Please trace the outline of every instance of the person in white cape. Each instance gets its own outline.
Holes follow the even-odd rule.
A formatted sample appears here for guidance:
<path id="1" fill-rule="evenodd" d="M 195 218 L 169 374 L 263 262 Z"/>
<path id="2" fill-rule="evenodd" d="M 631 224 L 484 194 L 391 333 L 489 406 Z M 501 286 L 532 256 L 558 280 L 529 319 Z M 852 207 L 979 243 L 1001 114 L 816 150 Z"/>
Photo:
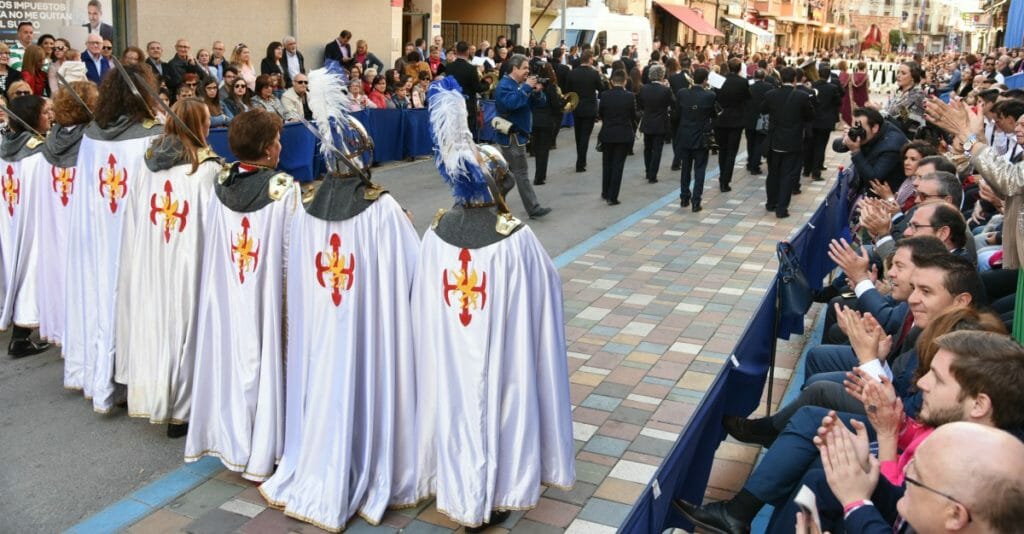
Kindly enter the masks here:
<path id="1" fill-rule="evenodd" d="M 102 80 L 94 121 L 86 129 L 80 144 L 74 189 L 80 194 L 73 203 L 67 249 L 68 265 L 66 276 L 65 320 L 63 342 L 65 388 L 82 390 L 85 397 L 92 400 L 94 412 L 106 413 L 125 399 L 125 390 L 114 383 L 116 342 L 114 337 L 117 298 L 116 287 L 121 261 L 121 242 L 126 202 L 135 192 L 136 181 L 143 166 L 143 157 L 152 137 L 161 131 L 152 111 L 155 106 L 148 92 L 143 90 L 137 97 L 126 78 L 113 73 Z M 126 65 L 127 74 L 155 88 L 156 84 L 152 69 L 139 65 Z"/>
<path id="2" fill-rule="evenodd" d="M 301 202 L 301 192 L 291 176 L 276 170 L 281 154 L 280 133 L 283 125 L 278 115 L 255 109 L 235 116 L 228 130 L 229 149 L 240 159 L 222 172 L 215 185 L 204 228 L 205 238 L 198 308 L 191 410 L 185 449 L 185 462 L 194 462 L 206 455 L 219 458 L 225 467 L 254 482 L 268 479 L 281 456 L 284 440 L 284 336 L 285 320 L 284 297 L 290 222 Z"/>
<path id="3" fill-rule="evenodd" d="M 123 265 L 119 272 L 116 327 L 117 352 L 115 381 L 127 385 L 129 416 L 147 418 L 154 424 L 168 424 L 167 437 L 184 437 L 190 412 L 200 274 L 202 265 L 205 221 L 216 178 L 223 166 L 221 160 L 206 144 L 210 123 L 209 111 L 201 99 L 187 98 L 177 101 L 171 111 L 182 121 L 168 120 L 161 135 L 154 139 L 146 152 L 145 161 L 127 202 L 121 251 Z"/>
<path id="4" fill-rule="evenodd" d="M 48 343 L 29 339 L 32 330 L 39 325 L 39 311 L 37 295 L 39 248 L 43 245 L 36 235 L 38 205 L 46 190 L 42 170 L 45 164 L 43 135 L 50 129 L 51 102 L 41 97 L 30 95 L 16 98 L 10 102 L 9 125 L 11 130 L 0 145 L 0 241 L 0 269 L 2 273 L 0 309 L 0 331 L 14 326 L 7 354 L 14 359 L 42 353 L 50 347 Z"/>
<path id="5" fill-rule="evenodd" d="M 310 106 L 319 127 L 328 173 L 315 193 L 293 219 L 289 251 L 286 431 L 284 455 L 275 474 L 260 486 L 260 492 L 270 504 L 283 509 L 285 514 L 332 532 L 340 531 L 356 513 L 372 524 L 379 523 L 386 507 L 415 505 L 415 422 L 412 321 L 409 297 L 418 250 L 418 235 L 401 207 L 386 191 L 371 182 L 357 157 L 352 168 L 344 164 L 339 153 L 355 154 L 372 145 L 361 125 L 347 114 L 349 107 L 343 76 L 320 68 L 309 75 Z M 361 138 L 360 146 L 347 146 L 341 139 Z"/>
<path id="6" fill-rule="evenodd" d="M 39 278 L 46 281 L 37 286 L 39 309 L 39 334 L 41 338 L 59 344 L 63 343 L 65 312 L 65 293 L 68 262 L 68 242 L 73 204 L 83 193 L 75 187 L 77 175 L 76 168 L 80 144 L 86 127 L 91 119 L 91 110 L 96 108 L 98 92 L 94 84 L 87 81 L 75 81 L 70 83 L 71 90 L 79 96 L 81 103 L 63 86 L 53 98 L 54 117 L 55 123 L 46 137 L 44 155 L 46 161 L 41 170 L 41 178 L 47 186 L 45 193 L 38 201 L 38 225 L 37 234 L 46 245 L 39 247 Z"/>
<path id="7" fill-rule="evenodd" d="M 452 188 L 457 202 L 453 209 L 440 211 L 422 239 L 412 296 L 417 377 L 418 495 L 436 494 L 437 510 L 474 532 L 503 521 L 510 511 L 535 507 L 543 485 L 568 488 L 575 484 L 574 451 L 560 280 L 554 265 L 530 228 L 510 215 L 488 174 L 508 171 L 495 147 L 476 147 L 468 130 L 464 103 L 456 81 L 448 78 L 432 83 L 428 92 L 431 128 L 438 169 Z"/>

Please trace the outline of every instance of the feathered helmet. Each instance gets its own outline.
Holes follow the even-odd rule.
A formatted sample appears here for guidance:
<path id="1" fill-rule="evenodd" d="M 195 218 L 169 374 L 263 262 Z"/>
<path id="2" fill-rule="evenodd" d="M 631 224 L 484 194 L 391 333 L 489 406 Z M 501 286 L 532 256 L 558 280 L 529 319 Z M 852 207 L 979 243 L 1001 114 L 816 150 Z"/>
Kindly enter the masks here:
<path id="1" fill-rule="evenodd" d="M 435 164 L 457 201 L 463 205 L 492 202 L 493 199 L 487 183 L 486 171 L 481 165 L 484 161 L 468 127 L 468 116 L 464 97 L 459 84 L 454 78 L 449 76 L 431 83 L 427 92 L 431 136 L 433 145 Z"/>
<path id="2" fill-rule="evenodd" d="M 321 151 L 329 172 L 338 175 L 352 175 L 349 166 L 340 161 L 339 151 L 360 169 L 365 170 L 371 163 L 363 154 L 369 154 L 372 158 L 373 142 L 362 124 L 350 114 L 352 102 L 348 90 L 348 76 L 337 62 L 332 62 L 323 68 L 309 72 L 308 103 L 321 138 Z"/>

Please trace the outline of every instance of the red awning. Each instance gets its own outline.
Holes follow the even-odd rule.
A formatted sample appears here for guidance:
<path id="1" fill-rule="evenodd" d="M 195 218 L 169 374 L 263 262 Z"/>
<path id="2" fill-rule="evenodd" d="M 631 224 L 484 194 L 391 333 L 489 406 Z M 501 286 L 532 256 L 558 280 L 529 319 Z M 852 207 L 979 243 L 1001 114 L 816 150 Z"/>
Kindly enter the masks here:
<path id="1" fill-rule="evenodd" d="M 669 13 L 678 20 L 699 34 L 715 37 L 724 37 L 724 35 L 702 17 L 701 13 L 689 7 L 658 2 L 653 2 Z"/>

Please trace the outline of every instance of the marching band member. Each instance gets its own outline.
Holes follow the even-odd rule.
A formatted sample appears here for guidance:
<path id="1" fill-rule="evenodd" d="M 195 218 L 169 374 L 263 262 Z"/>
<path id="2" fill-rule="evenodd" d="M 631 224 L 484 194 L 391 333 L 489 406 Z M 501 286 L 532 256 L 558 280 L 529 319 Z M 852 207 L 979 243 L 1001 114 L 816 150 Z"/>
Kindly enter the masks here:
<path id="1" fill-rule="evenodd" d="M 152 424 L 168 424 L 168 437 L 182 437 L 189 417 L 192 393 L 192 374 L 196 347 L 197 307 L 204 240 L 204 225 L 215 180 L 222 167 L 220 160 L 205 144 L 211 123 L 209 113 L 203 101 L 187 97 L 178 101 L 170 111 L 182 122 L 169 117 L 164 127 L 164 133 L 155 138 L 145 154 L 145 167 L 140 169 L 126 207 L 121 256 L 128 266 L 119 272 L 116 328 L 118 381 L 127 384 L 129 416 L 148 418 Z"/>
<path id="2" fill-rule="evenodd" d="M 399 204 L 385 190 L 370 182 L 358 157 L 371 142 L 359 123 L 348 116 L 349 103 L 344 78 L 323 68 L 309 73 L 310 108 L 316 118 L 328 173 L 317 190 L 293 218 L 288 254 L 287 311 L 288 323 L 285 451 L 276 473 L 259 488 L 265 499 L 288 515 L 330 531 L 339 531 L 356 514 L 377 525 L 388 505 L 407 506 L 415 504 L 415 420 L 412 329 L 413 318 L 409 298 L 418 251 L 418 235 Z M 351 139 L 360 137 L 362 146 L 341 139 Z M 350 154 L 348 166 L 341 153 Z"/>
<path id="3" fill-rule="evenodd" d="M 433 83 L 428 93 L 431 127 L 438 169 L 452 188 L 457 202 L 453 210 L 440 212 L 422 240 L 412 295 L 417 378 L 417 410 L 420 496 L 436 493 L 438 510 L 471 531 L 505 520 L 509 510 L 531 509 L 539 500 L 542 485 L 569 487 L 575 482 L 574 455 L 560 278 L 552 262 L 531 229 L 512 216 L 480 164 L 486 156 L 496 170 L 507 171 L 496 149 L 476 147 L 469 132 L 461 92 L 450 77 Z"/>

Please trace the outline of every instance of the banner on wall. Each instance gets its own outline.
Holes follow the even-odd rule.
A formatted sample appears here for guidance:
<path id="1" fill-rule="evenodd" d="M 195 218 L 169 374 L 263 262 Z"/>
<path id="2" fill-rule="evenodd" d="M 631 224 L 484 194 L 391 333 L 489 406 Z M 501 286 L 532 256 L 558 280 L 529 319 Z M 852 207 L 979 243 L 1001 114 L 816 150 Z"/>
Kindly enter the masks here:
<path id="1" fill-rule="evenodd" d="M 33 44 L 43 33 L 67 39 L 75 49 L 84 50 L 87 33 L 98 33 L 105 39 L 113 40 L 114 32 L 111 0 L 102 1 L 92 0 L 56 0 L 42 1 L 0 0 L 0 39 L 9 44 L 17 42 L 17 29 L 20 22 L 32 22 L 34 29 Z"/>

